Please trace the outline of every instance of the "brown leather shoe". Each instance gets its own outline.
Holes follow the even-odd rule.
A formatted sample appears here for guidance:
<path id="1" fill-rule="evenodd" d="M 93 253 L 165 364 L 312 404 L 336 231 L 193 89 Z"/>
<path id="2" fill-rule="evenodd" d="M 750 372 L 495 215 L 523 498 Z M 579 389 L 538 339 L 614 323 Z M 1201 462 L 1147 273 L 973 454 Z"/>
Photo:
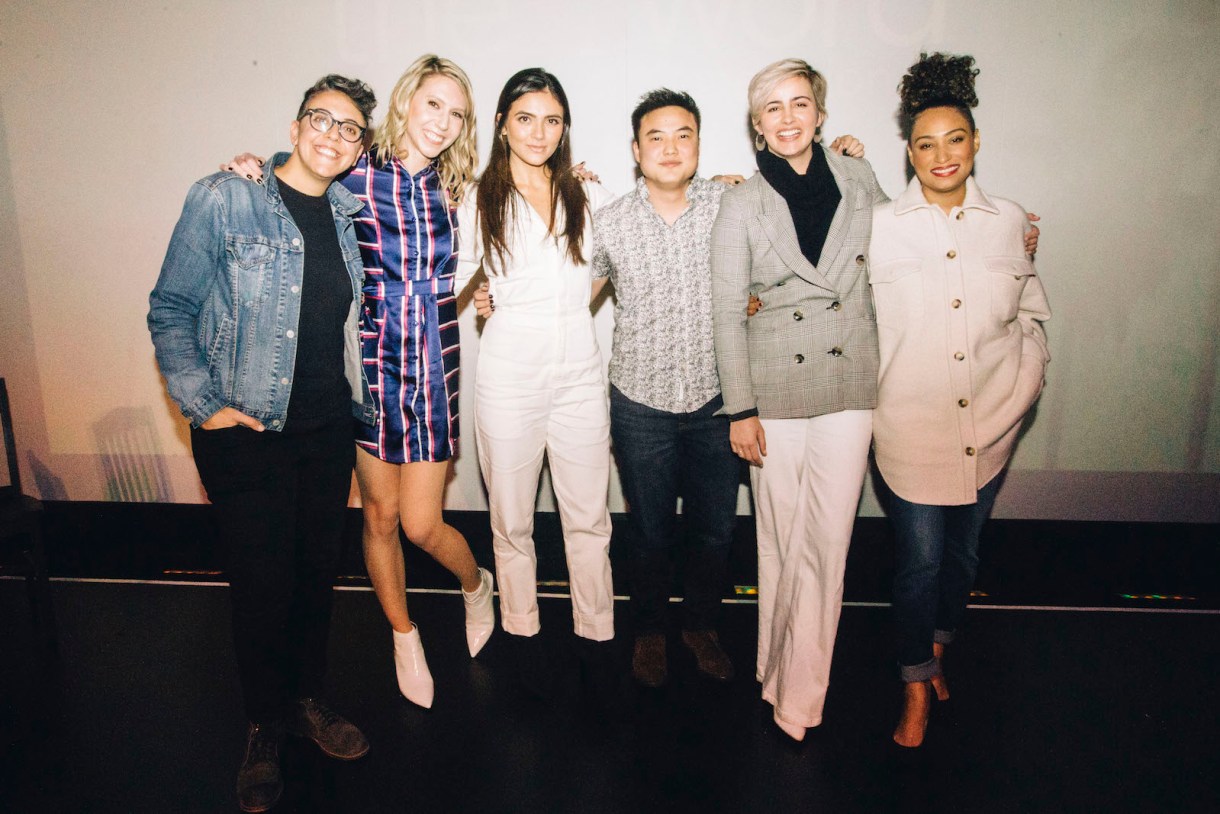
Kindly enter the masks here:
<path id="1" fill-rule="evenodd" d="M 632 665 L 633 675 L 638 682 L 649 687 L 659 687 L 665 682 L 667 675 L 666 641 L 663 633 L 649 633 L 635 637 Z"/>
<path id="2" fill-rule="evenodd" d="M 715 630 L 702 630 L 700 631 L 683 631 L 682 636 L 683 643 L 695 656 L 698 670 L 711 678 L 721 681 L 731 680 L 734 676 L 735 672 L 731 661 L 719 644 L 718 635 Z"/>
<path id="3" fill-rule="evenodd" d="M 354 760 L 364 756 L 369 750 L 369 743 L 361 731 L 320 700 L 311 698 L 299 699 L 295 716 L 290 723 L 289 732 L 294 735 L 311 739 L 329 756 L 341 760 Z"/>

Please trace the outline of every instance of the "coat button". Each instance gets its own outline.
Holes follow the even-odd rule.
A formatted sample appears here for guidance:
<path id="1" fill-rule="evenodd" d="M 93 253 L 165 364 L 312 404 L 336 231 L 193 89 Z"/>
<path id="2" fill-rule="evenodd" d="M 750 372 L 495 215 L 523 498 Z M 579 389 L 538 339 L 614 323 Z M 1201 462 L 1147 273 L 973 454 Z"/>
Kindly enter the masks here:
<path id="1" fill-rule="evenodd" d="M 295 335 L 295 331 L 291 330 L 287 330 L 286 333 L 286 337 L 292 339 Z"/>
<path id="2" fill-rule="evenodd" d="M 284 385 L 288 385 L 291 381 L 286 377 L 282 377 L 280 380 L 280 384 Z"/>
<path id="3" fill-rule="evenodd" d="M 829 309 L 837 312 L 841 310 L 842 306 L 839 301 L 834 301 L 829 307 Z"/>
<path id="4" fill-rule="evenodd" d="M 956 216 L 956 220 L 961 221 L 964 217 L 964 212 L 959 211 L 957 215 Z"/>
<path id="5" fill-rule="evenodd" d="M 955 298 L 951 302 L 951 307 L 955 309 L 959 309 L 962 303 L 960 299 Z"/>
<path id="6" fill-rule="evenodd" d="M 959 351 L 955 353 L 953 358 L 958 361 L 961 361 L 965 359 L 965 354 Z"/>
<path id="7" fill-rule="evenodd" d="M 793 319 L 796 321 L 801 321 L 804 317 L 802 310 L 798 310 L 793 313 Z"/>
<path id="8" fill-rule="evenodd" d="M 299 246 L 301 242 L 302 241 L 298 238 L 293 238 L 291 242 L 292 246 Z"/>
<path id="9" fill-rule="evenodd" d="M 282 422 L 278 419 L 273 419 L 270 423 L 274 426 L 279 426 Z"/>
<path id="10" fill-rule="evenodd" d="M 855 261 L 857 265 L 862 265 L 865 263 L 865 259 L 864 255 L 858 255 Z"/>
<path id="11" fill-rule="evenodd" d="M 836 346 L 829 350 L 827 353 L 832 356 L 837 358 L 843 355 L 843 351 L 840 347 Z"/>
<path id="12" fill-rule="evenodd" d="M 965 454 L 972 457 L 976 455 L 976 451 L 974 447 L 966 447 Z"/>
<path id="13" fill-rule="evenodd" d="M 969 399 L 959 399 L 957 403 L 958 403 L 959 407 L 964 408 L 969 405 Z"/>
<path id="14" fill-rule="evenodd" d="M 947 253 L 946 257 L 949 259 L 954 259 L 957 255 L 956 251 L 954 250 L 949 250 Z"/>
<path id="15" fill-rule="evenodd" d="M 786 280 L 782 280 L 776 283 L 776 287 L 781 287 L 785 285 L 786 284 Z"/>
<path id="16" fill-rule="evenodd" d="M 294 286 L 291 286 L 290 291 L 295 294 L 295 293 L 299 293 L 300 289 L 300 287 L 296 285 L 292 285 Z"/>
<path id="17" fill-rule="evenodd" d="M 794 361 L 798 364 L 803 363 L 805 357 L 801 354 L 796 354 L 794 357 Z"/>

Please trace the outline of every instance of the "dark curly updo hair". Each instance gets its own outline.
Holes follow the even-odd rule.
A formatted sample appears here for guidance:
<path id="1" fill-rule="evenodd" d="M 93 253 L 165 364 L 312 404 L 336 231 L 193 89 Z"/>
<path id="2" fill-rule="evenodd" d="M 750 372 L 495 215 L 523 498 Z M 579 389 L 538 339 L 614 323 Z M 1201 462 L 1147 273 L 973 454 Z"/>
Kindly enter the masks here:
<path id="1" fill-rule="evenodd" d="M 911 66 L 898 87 L 900 99 L 899 123 L 903 137 L 909 144 L 915 120 L 919 114 L 928 109 L 940 107 L 952 107 L 962 114 L 969 124 L 972 133 L 976 127 L 970 109 L 977 106 L 978 98 L 975 89 L 975 78 L 980 71 L 974 67 L 974 58 L 968 55 L 956 56 L 939 53 L 930 55 L 922 54 L 919 62 Z"/>

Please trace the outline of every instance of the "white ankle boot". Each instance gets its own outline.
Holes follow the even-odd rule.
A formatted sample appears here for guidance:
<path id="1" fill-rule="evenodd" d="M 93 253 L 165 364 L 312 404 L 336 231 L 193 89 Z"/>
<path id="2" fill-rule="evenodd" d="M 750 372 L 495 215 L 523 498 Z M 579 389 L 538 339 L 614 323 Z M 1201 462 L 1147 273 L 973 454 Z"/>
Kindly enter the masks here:
<path id="1" fill-rule="evenodd" d="M 483 647 L 494 630 L 495 620 L 493 597 L 494 578 L 487 569 L 479 568 L 480 586 L 476 591 L 469 593 L 462 591 L 465 605 L 465 623 L 468 648 L 471 657 L 475 657 Z"/>
<path id="2" fill-rule="evenodd" d="M 414 625 L 409 633 L 393 631 L 394 655 L 398 685 L 403 697 L 424 708 L 430 708 L 433 702 L 434 692 L 434 683 L 427 664 L 418 627 Z"/>

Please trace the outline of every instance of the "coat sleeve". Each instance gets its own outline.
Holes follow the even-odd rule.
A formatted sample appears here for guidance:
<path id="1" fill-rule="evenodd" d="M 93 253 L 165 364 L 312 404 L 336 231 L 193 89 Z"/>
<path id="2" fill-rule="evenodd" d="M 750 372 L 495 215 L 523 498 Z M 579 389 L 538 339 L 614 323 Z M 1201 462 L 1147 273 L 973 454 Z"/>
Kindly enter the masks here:
<path id="1" fill-rule="evenodd" d="M 226 405 L 217 392 L 210 371 L 206 350 L 199 342 L 199 315 L 217 277 L 226 266 L 224 212 L 217 192 L 201 184 L 195 184 L 188 193 L 181 216 L 174 230 L 156 285 L 150 295 L 150 308 L 147 320 L 158 364 L 167 384 L 169 394 L 193 425 L 197 427 Z"/>
<path id="2" fill-rule="evenodd" d="M 757 403 L 751 382 L 746 321 L 746 314 L 751 276 L 751 257 L 745 212 L 737 194 L 727 193 L 722 196 L 718 215 L 712 230 L 710 258 L 712 280 L 711 291 L 715 353 L 724 405 L 722 413 L 734 419 L 757 414 Z"/>

